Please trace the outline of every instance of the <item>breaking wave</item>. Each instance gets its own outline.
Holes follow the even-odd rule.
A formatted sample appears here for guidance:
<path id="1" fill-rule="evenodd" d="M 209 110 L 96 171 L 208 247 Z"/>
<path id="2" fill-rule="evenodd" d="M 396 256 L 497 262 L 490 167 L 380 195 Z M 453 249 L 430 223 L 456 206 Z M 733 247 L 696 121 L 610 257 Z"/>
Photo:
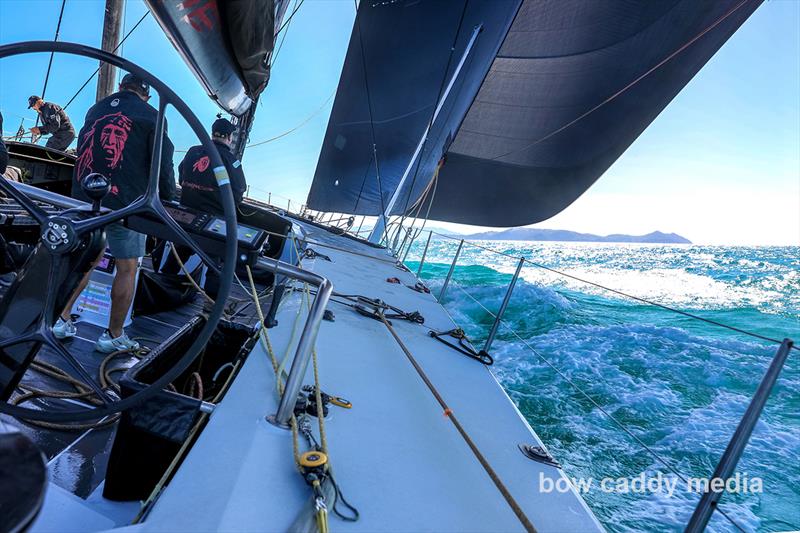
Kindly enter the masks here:
<path id="1" fill-rule="evenodd" d="M 570 477 L 613 478 L 672 474 L 542 360 L 547 360 L 687 477 L 709 477 L 775 352 L 776 346 L 616 295 L 532 266 L 526 266 L 514 291 L 492 351 L 495 361 L 493 370 L 514 401 Z M 636 296 L 649 299 L 768 336 L 800 338 L 800 247 L 765 248 L 505 242 L 484 241 L 480 244 L 513 256 L 518 256 Z M 722 506 L 745 530 L 800 530 L 800 363 L 790 356 L 737 470 L 763 481 L 763 492 L 725 496 Z M 478 344 L 485 339 L 517 265 L 516 259 L 465 245 L 443 303 L 453 317 Z M 690 493 L 617 494 L 591 490 L 583 497 L 609 530 L 682 530 L 700 496 Z M 447 240 L 433 240 L 422 275 L 437 295 L 458 244 Z M 710 531 L 731 531 L 735 529 L 717 513 L 710 525 Z M 422 246 L 415 244 L 407 262 L 415 270 Z M 534 354 L 519 338 L 536 348 Z"/>

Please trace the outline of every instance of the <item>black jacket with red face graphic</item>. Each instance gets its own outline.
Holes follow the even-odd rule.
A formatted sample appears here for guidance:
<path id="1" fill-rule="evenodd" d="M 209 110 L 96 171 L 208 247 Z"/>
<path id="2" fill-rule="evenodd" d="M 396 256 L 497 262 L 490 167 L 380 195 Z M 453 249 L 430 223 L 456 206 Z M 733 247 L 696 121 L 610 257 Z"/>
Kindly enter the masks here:
<path id="1" fill-rule="evenodd" d="M 72 192 L 74 198 L 88 201 L 80 186 L 80 180 L 90 173 L 97 172 L 111 179 L 111 191 L 103 201 L 103 206 L 113 209 L 119 209 L 130 204 L 146 191 L 158 112 L 131 91 L 121 91 L 107 97 L 91 107 L 87 113 L 84 125 L 78 136 L 77 154 L 78 158 L 75 165 Z M 161 199 L 172 199 L 175 194 L 173 160 L 174 146 L 165 134 L 162 149 L 159 191 Z"/>
<path id="2" fill-rule="evenodd" d="M 217 182 L 210 164 L 210 160 L 202 146 L 191 147 L 179 167 L 179 182 L 181 186 L 181 204 L 206 212 L 218 214 L 224 214 Z M 234 201 L 237 206 L 241 203 L 246 189 L 246 182 L 241 163 L 226 145 L 215 141 L 218 150 L 229 175 Z"/>

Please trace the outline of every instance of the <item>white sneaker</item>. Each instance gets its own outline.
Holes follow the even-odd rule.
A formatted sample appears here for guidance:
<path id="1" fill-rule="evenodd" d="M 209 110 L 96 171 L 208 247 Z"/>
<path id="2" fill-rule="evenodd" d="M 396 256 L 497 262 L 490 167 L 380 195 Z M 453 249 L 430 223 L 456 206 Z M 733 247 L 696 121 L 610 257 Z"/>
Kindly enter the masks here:
<path id="1" fill-rule="evenodd" d="M 139 343 L 129 338 L 123 331 L 122 335 L 116 338 L 112 338 L 109 330 L 105 330 L 101 336 L 97 341 L 95 345 L 95 350 L 105 353 L 111 353 L 124 350 L 131 351 L 137 351 L 140 347 Z"/>
<path id="2" fill-rule="evenodd" d="M 75 337 L 77 334 L 77 328 L 75 324 L 72 319 L 64 320 L 59 316 L 55 324 L 52 329 L 54 336 L 58 339 L 63 339 Z"/>

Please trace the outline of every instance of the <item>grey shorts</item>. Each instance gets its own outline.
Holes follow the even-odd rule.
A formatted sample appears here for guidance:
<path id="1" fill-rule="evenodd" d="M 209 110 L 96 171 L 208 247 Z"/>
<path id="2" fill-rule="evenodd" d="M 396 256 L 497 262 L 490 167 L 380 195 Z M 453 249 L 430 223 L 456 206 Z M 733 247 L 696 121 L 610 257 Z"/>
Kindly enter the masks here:
<path id="1" fill-rule="evenodd" d="M 146 235 L 130 230 L 118 222 L 110 225 L 105 228 L 108 248 L 113 256 L 118 259 L 142 258 L 145 254 Z"/>

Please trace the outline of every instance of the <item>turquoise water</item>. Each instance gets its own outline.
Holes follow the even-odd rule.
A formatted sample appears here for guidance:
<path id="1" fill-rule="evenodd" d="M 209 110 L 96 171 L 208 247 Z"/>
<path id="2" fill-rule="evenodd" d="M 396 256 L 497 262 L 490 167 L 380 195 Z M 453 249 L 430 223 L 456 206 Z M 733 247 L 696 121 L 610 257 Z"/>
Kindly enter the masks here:
<path id="1" fill-rule="evenodd" d="M 531 266 L 524 267 L 504 318 L 510 328 L 687 477 L 709 477 L 778 346 L 642 304 Z M 790 337 L 800 342 L 800 247 L 733 247 L 479 241 L 483 246 L 532 261 L 632 294 L 774 338 Z M 657 477 L 676 478 L 503 326 L 492 348 L 495 374 L 569 477 L 587 479 Z M 738 467 L 743 484 L 757 491 L 756 477 L 762 481 L 762 491 L 725 495 L 722 507 L 745 531 L 800 530 L 800 351 L 793 351 Z M 476 343 L 484 341 L 497 311 L 515 268 L 517 260 L 465 245 L 443 304 Z M 681 531 L 699 498 L 680 484 L 671 496 L 665 489 L 632 493 L 603 492 L 594 485 L 583 497 L 609 531 Z M 437 294 L 458 246 L 454 240 L 432 240 L 421 276 Z M 406 263 L 415 272 L 425 239 L 413 246 Z M 736 531 L 717 512 L 709 530 Z"/>

